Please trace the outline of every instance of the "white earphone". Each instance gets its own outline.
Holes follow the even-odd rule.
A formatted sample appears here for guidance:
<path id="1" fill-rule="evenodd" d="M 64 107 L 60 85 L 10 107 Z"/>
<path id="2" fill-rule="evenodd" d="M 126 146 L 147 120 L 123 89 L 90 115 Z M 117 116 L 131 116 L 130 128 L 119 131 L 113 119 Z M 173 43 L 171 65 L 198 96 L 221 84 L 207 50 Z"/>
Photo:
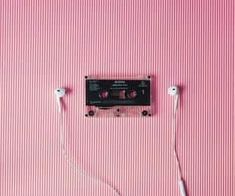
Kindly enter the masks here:
<path id="1" fill-rule="evenodd" d="M 66 91 L 66 89 L 64 88 L 56 88 L 54 92 L 55 94 L 58 107 L 59 113 L 61 113 L 62 109 L 61 99 L 64 95 L 65 97 Z"/>
<path id="2" fill-rule="evenodd" d="M 78 174 L 84 175 L 91 178 L 92 179 L 107 186 L 109 189 L 113 191 L 115 195 L 120 196 L 120 194 L 118 190 L 112 185 L 101 179 L 100 179 L 97 177 L 90 175 L 77 164 L 76 164 L 74 160 L 70 158 L 70 155 L 66 148 L 65 134 L 64 126 L 63 122 L 62 103 L 61 99 L 66 95 L 66 89 L 64 88 L 57 88 L 54 90 L 55 98 L 56 96 L 56 101 L 58 106 L 58 110 L 60 114 L 60 144 L 64 155 L 66 160 L 70 166 L 75 170 L 73 171 L 80 173 Z"/>
<path id="3" fill-rule="evenodd" d="M 181 168 L 179 159 L 176 146 L 176 114 L 178 107 L 179 103 L 179 99 L 180 93 L 179 87 L 175 86 L 172 86 L 168 88 L 168 93 L 169 95 L 174 97 L 174 109 L 173 126 L 173 140 L 174 154 L 176 161 L 178 169 L 178 176 L 179 174 L 178 180 L 178 184 L 181 195 L 182 196 L 187 196 L 186 191 L 186 189 L 182 176 Z"/>
<path id="4" fill-rule="evenodd" d="M 179 87 L 175 86 L 172 86 L 168 88 L 168 93 L 169 95 L 174 97 L 174 109 L 173 128 L 174 138 L 173 142 L 174 150 L 174 154 L 178 168 L 179 177 L 178 178 L 178 185 L 180 190 L 181 196 L 187 196 L 186 191 L 185 185 L 183 180 L 182 175 L 180 163 L 176 147 L 176 113 L 178 108 L 179 102 L 179 98 L 180 92 Z M 55 93 L 59 113 L 63 112 L 62 111 L 62 105 L 61 100 L 64 95 L 65 97 L 66 91 L 66 89 L 64 88 L 56 88 L 54 92 L 54 95 Z M 105 184 L 106 184 L 114 191 L 116 195 L 120 195 L 118 191 L 112 186 L 109 184 L 105 183 L 105 182 L 91 176 L 90 177 L 96 180 L 100 181 Z M 64 142 L 62 142 L 63 149 L 65 152 Z M 79 172 L 83 172 L 80 167 L 79 169 L 78 167 Z M 67 156 L 68 162 L 71 162 L 68 157 Z M 62 141 L 64 140 L 63 138 Z M 63 134 L 63 131 L 62 132 Z"/>

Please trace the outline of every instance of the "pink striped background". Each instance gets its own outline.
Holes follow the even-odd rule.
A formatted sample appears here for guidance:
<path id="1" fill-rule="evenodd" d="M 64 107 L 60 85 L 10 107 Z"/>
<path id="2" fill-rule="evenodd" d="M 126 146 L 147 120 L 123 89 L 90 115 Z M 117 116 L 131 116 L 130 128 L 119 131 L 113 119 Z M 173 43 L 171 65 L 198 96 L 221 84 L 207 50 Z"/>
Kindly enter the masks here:
<path id="1" fill-rule="evenodd" d="M 64 100 L 66 104 L 67 141 L 71 153 L 79 164 L 87 171 L 111 183 L 125 196 L 179 196 L 176 178 L 177 172 L 172 152 L 171 139 L 172 98 L 167 95 L 167 87 L 172 84 L 182 85 L 181 105 L 179 115 L 178 150 L 188 190 L 189 196 L 235 196 L 234 149 L 234 26 L 234 0 L 53 0 L 0 0 L 0 164 L 0 196 L 110 196 L 114 193 L 104 185 L 95 183 L 87 178 L 77 175 L 69 166 L 60 152 L 58 115 L 53 92 L 56 87 L 61 86 L 70 88 L 71 92 Z M 84 75 L 142 75 L 148 74 L 155 76 L 156 95 L 155 104 L 157 111 L 152 118 L 84 119 Z"/>

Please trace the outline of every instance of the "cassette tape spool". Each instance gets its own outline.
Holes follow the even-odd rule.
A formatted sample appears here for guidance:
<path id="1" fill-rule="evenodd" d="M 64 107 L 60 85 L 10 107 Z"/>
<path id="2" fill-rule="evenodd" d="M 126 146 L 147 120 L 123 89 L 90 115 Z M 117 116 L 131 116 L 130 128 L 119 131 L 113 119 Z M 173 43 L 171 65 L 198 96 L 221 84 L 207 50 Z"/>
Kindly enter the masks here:
<path id="1" fill-rule="evenodd" d="M 109 79 L 105 78 L 98 78 L 85 76 L 86 94 L 86 112 L 85 116 L 90 117 L 115 117 L 138 116 L 142 116 L 146 117 L 152 115 L 152 111 L 151 84 L 151 77 L 149 76 L 138 78 L 125 79 L 121 78 L 113 78 Z"/>

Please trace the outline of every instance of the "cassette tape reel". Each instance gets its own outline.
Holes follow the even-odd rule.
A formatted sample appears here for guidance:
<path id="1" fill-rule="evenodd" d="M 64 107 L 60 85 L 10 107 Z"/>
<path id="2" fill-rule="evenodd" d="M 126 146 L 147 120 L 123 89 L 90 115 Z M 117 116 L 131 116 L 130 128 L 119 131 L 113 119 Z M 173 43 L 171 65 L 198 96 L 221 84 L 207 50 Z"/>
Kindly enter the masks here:
<path id="1" fill-rule="evenodd" d="M 152 110 L 151 81 L 151 77 L 149 76 L 138 78 L 125 79 L 115 78 L 108 79 L 106 78 L 98 78 L 85 76 L 86 94 L 86 112 L 85 116 L 90 117 L 115 117 L 138 116 L 142 116 L 146 117 L 152 115 Z"/>

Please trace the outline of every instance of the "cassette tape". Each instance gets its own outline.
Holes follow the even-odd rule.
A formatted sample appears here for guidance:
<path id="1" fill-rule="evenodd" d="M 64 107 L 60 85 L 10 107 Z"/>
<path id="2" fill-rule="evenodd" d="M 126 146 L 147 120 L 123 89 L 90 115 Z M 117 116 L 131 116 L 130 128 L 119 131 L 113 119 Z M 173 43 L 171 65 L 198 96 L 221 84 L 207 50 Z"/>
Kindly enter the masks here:
<path id="1" fill-rule="evenodd" d="M 113 78 L 109 79 L 105 78 L 97 78 L 89 76 L 85 76 L 86 94 L 86 112 L 85 116 L 90 117 L 117 117 L 140 116 L 147 117 L 152 115 L 152 110 L 151 81 L 151 77 L 147 76 L 140 78 Z"/>

